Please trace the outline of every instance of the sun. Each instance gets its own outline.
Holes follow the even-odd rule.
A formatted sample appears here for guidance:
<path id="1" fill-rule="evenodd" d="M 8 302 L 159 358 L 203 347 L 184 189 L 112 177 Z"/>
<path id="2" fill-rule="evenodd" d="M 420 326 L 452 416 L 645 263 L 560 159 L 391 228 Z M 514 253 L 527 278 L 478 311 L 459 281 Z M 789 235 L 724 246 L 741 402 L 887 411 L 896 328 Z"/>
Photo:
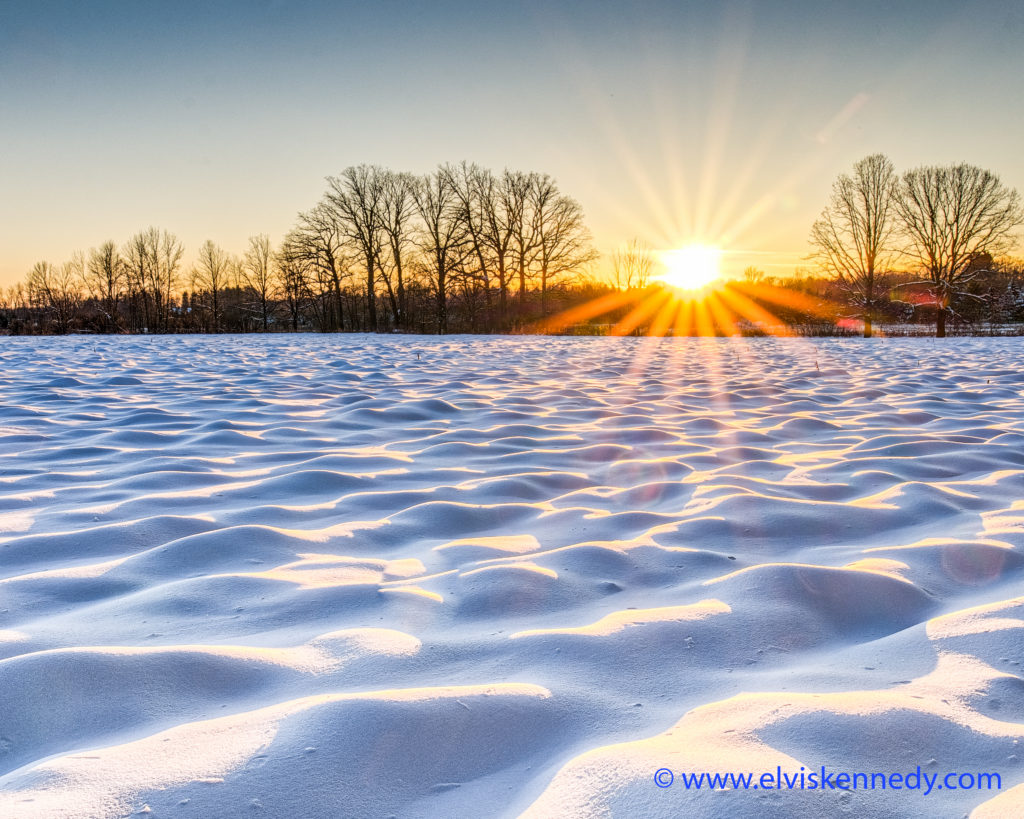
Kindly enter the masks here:
<path id="1" fill-rule="evenodd" d="M 661 254 L 661 259 L 666 271 L 657 278 L 669 285 L 682 290 L 693 291 L 702 289 L 722 276 L 720 265 L 722 250 L 715 246 L 700 244 L 691 244 L 682 248 L 666 251 Z"/>

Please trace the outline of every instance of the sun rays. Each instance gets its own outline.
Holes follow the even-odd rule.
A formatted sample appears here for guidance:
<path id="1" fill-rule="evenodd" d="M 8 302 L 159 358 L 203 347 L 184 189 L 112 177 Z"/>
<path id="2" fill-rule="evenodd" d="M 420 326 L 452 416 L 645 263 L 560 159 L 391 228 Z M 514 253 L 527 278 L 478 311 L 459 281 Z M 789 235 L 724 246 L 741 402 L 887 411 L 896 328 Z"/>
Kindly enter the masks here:
<path id="1" fill-rule="evenodd" d="M 797 272 L 804 257 L 794 249 L 793 238 L 779 229 L 779 218 L 801 207 L 802 187 L 829 159 L 824 145 L 849 126 L 868 99 L 859 93 L 830 121 L 821 123 L 827 138 L 815 140 L 813 150 L 792 151 L 790 145 L 793 116 L 802 103 L 798 93 L 776 97 L 770 106 L 748 92 L 758 71 L 752 55 L 757 33 L 751 12 L 731 7 L 721 13 L 701 65 L 702 82 L 679 88 L 672 77 L 696 74 L 690 55 L 697 51 L 682 49 L 670 60 L 647 58 L 636 62 L 635 104 L 645 111 L 649 125 L 641 130 L 614 107 L 608 85 L 593 68 L 591 56 L 568 41 L 560 52 L 593 120 L 595 135 L 601 135 L 634 188 L 629 197 L 596 185 L 591 195 L 613 217 L 619 249 L 606 254 L 597 275 L 614 283 L 612 292 L 525 328 L 533 332 L 654 337 L 812 336 L 835 324 L 845 309 L 785 278 Z M 647 265 L 633 261 L 636 270 L 620 271 L 622 259 L 640 252 L 647 254 Z M 740 125 L 747 109 L 759 111 L 759 127 L 753 131 Z M 768 281 L 740 278 L 747 267 L 756 267 Z M 786 148 L 787 162 L 777 161 L 779 148 Z"/>
<path id="2" fill-rule="evenodd" d="M 538 332 L 552 334 L 584 332 L 616 336 L 639 335 L 653 337 L 680 337 L 792 336 L 801 334 L 781 314 L 798 312 L 809 321 L 831 321 L 838 306 L 783 286 L 734 280 L 730 281 L 713 280 L 701 287 L 686 286 L 711 273 L 710 267 L 700 257 L 692 267 L 683 261 L 675 274 L 672 269 L 646 288 L 611 292 L 549 318 L 533 329 Z"/>

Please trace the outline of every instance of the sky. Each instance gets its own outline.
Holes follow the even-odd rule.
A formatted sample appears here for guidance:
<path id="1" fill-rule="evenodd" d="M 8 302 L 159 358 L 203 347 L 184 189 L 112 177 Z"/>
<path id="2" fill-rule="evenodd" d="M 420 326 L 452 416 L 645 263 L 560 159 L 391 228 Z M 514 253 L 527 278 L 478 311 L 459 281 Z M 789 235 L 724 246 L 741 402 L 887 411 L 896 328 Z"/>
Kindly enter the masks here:
<path id="1" fill-rule="evenodd" d="M 424 174 L 444 162 L 472 161 L 488 167 L 547 172 L 582 205 L 596 246 L 606 259 L 633 236 L 662 251 L 695 242 L 721 245 L 727 274 L 753 265 L 777 276 L 807 265 L 807 236 L 837 176 L 867 154 L 885 152 L 899 169 L 964 161 L 995 171 L 1006 184 L 1024 192 L 1024 105 L 1024 7 L 1018 2 L 624 2 L 549 0 L 542 2 L 190 2 L 15 2 L 0 0 L 0 287 L 20 281 L 37 260 L 59 263 L 110 238 L 119 244 L 150 224 L 175 233 L 185 244 L 187 262 L 206 238 L 237 254 L 256 233 L 279 240 L 324 193 L 325 177 L 362 162 Z"/>

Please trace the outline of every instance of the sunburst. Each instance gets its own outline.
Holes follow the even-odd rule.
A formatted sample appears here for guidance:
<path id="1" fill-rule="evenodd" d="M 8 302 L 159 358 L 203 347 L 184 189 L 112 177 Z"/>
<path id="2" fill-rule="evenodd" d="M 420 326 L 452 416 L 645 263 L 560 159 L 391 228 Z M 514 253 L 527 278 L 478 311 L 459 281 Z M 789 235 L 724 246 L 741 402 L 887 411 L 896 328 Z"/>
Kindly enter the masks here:
<path id="1" fill-rule="evenodd" d="M 643 289 L 615 291 L 552 317 L 533 329 L 543 333 L 561 333 L 603 316 L 608 316 L 607 334 L 611 335 L 680 336 L 717 336 L 760 335 L 791 336 L 797 334 L 772 310 L 781 307 L 797 310 L 813 319 L 831 320 L 839 309 L 839 305 L 814 299 L 805 294 L 780 285 L 714 279 L 702 288 L 695 288 L 701 267 L 686 266 L 673 281 L 663 277 L 654 284 Z"/>
<path id="2" fill-rule="evenodd" d="M 666 251 L 661 254 L 661 259 L 666 271 L 657 278 L 661 281 L 685 293 L 693 293 L 708 287 L 722 277 L 721 265 L 722 249 L 712 245 L 694 243 L 681 248 Z"/>

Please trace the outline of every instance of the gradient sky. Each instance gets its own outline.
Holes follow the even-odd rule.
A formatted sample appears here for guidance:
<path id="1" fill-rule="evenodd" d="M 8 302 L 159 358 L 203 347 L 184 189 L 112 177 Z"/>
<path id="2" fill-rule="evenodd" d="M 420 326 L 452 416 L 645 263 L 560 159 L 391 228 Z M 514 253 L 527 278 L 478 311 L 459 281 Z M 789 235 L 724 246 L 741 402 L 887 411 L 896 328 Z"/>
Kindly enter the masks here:
<path id="1" fill-rule="evenodd" d="M 37 260 L 60 262 L 109 238 L 120 243 L 149 224 L 168 229 L 184 240 L 188 260 L 207 237 L 237 253 L 250 235 L 264 232 L 276 242 L 323 193 L 325 176 L 364 162 L 423 173 L 448 160 L 548 172 L 582 204 L 598 249 L 607 254 L 635 235 L 664 250 L 692 241 L 723 244 L 732 273 L 752 263 L 772 273 L 790 273 L 808 251 L 806 238 L 836 175 L 870 152 L 886 152 L 899 169 L 964 160 L 998 172 L 1005 183 L 1024 191 L 1022 78 L 1024 74 L 1024 7 L 1018 2 L 601 2 L 256 2 L 0 2 L 0 286 L 18 281 Z"/>

